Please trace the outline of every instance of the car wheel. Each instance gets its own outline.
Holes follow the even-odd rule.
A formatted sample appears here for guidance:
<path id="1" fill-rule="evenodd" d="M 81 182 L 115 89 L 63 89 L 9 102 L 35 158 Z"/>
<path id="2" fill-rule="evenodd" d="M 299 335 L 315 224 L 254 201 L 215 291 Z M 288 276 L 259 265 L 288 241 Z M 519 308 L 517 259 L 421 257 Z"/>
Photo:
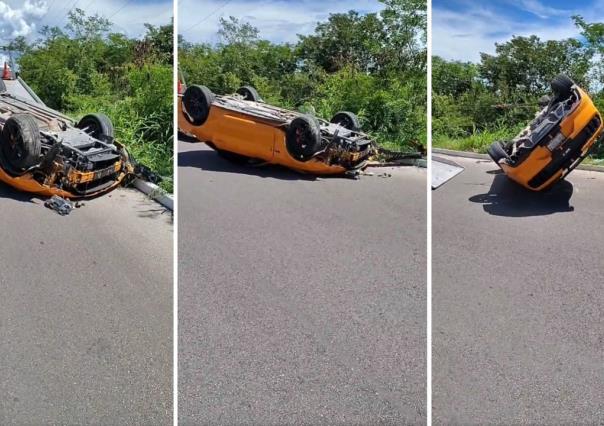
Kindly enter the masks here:
<path id="1" fill-rule="evenodd" d="M 239 88 L 236 93 L 242 96 L 244 100 L 248 101 L 261 102 L 263 101 L 257 90 L 254 87 L 250 86 L 244 86 L 240 88 Z"/>
<path id="2" fill-rule="evenodd" d="M 194 85 L 187 87 L 183 96 L 184 115 L 186 120 L 193 125 L 198 126 L 204 124 L 208 117 L 210 112 L 211 106 L 214 100 L 214 95 L 210 90 L 210 89 L 204 86 Z"/>
<path id="3" fill-rule="evenodd" d="M 286 131 L 286 146 L 290 155 L 297 160 L 304 162 L 309 160 L 319 151 L 321 143 L 320 126 L 315 117 L 303 115 L 296 118 L 291 122 Z"/>
<path id="4" fill-rule="evenodd" d="M 345 128 L 352 131 L 360 131 L 361 127 L 360 122 L 357 115 L 351 112 L 345 111 L 341 111 L 336 113 L 333 117 L 330 122 L 336 124 L 340 125 Z"/>
<path id="5" fill-rule="evenodd" d="M 572 93 L 572 87 L 574 83 L 569 77 L 563 74 L 558 74 L 551 82 L 551 87 L 553 92 L 557 95 L 556 97 L 561 100 L 568 98 Z"/>
<path id="6" fill-rule="evenodd" d="M 40 133 L 38 125 L 34 117 L 26 113 L 19 113 L 10 117 L 5 123 L 0 136 L 1 152 L 4 161 L 15 171 L 23 171 L 35 165 L 40 161 L 41 149 Z"/>
<path id="7" fill-rule="evenodd" d="M 83 117 L 78 123 L 76 127 L 82 130 L 94 138 L 104 141 L 106 141 L 114 138 L 114 130 L 113 125 L 109 117 L 101 113 L 97 113 L 93 114 L 89 114 Z"/>
<path id="8" fill-rule="evenodd" d="M 491 144 L 487 151 L 489 155 L 493 160 L 495 162 L 496 162 L 498 165 L 500 160 L 505 158 L 509 160 L 509 156 L 503 147 L 501 141 L 495 141 L 495 142 Z"/>

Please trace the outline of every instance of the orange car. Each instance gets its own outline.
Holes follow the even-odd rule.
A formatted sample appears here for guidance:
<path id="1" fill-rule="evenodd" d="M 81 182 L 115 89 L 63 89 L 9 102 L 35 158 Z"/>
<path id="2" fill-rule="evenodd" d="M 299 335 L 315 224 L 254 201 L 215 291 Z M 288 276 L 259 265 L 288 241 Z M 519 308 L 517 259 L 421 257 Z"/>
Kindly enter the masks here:
<path id="1" fill-rule="evenodd" d="M 42 102 L 21 78 L 14 76 L 6 64 L 3 77 L 0 82 L 0 180 L 16 189 L 44 196 L 57 195 L 66 198 L 74 198 L 93 196 L 113 189 L 134 172 L 134 167 L 125 148 L 114 140 L 113 126 L 109 118 L 102 114 L 91 114 L 84 117 L 76 124 L 73 120 L 47 107 Z"/>
<path id="2" fill-rule="evenodd" d="M 531 190 L 538 191 L 549 188 L 553 184 L 566 176 L 583 160 L 600 137 L 604 128 L 601 116 L 589 96 L 566 75 L 558 75 L 552 82 L 553 98 L 546 100 L 547 106 L 540 111 L 535 119 L 513 140 L 504 142 L 500 141 L 494 142 L 488 150 L 489 155 L 501 168 L 510 179 Z"/>
<path id="3" fill-rule="evenodd" d="M 361 132 L 358 118 L 351 112 L 339 112 L 329 122 L 307 115 L 268 105 L 262 101 L 256 90 L 249 86 L 242 87 L 236 94 L 229 96 L 214 95 L 206 86 L 191 85 L 180 95 L 178 105 L 178 116 L 179 130 L 183 133 L 207 144 L 225 157 L 239 159 L 256 159 L 266 163 L 282 165 L 299 171 L 322 175 L 333 174 L 347 174 L 355 177 L 366 165 L 368 161 L 380 152 L 380 148 L 365 134 Z"/>

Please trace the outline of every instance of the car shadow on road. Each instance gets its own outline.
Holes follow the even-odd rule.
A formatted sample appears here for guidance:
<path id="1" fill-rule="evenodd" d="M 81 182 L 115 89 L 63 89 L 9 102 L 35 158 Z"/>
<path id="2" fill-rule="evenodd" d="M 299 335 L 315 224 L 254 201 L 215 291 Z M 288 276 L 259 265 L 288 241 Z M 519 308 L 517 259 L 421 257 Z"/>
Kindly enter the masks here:
<path id="1" fill-rule="evenodd" d="M 533 192 L 513 182 L 502 173 L 495 175 L 488 193 L 475 195 L 469 198 L 469 201 L 482 204 L 484 211 L 492 215 L 500 216 L 515 217 L 541 216 L 556 213 L 572 212 L 575 208 L 569 204 L 573 193 L 573 185 L 565 180 L 559 181 L 551 189 L 541 192 Z"/>
<path id="2" fill-rule="evenodd" d="M 301 173 L 276 165 L 260 165 L 239 164 L 220 157 L 214 150 L 197 150 L 191 151 L 178 152 L 178 167 L 190 167 L 208 171 L 239 174 L 244 174 L 256 176 L 264 178 L 271 178 L 283 180 L 306 180 L 310 181 L 317 180 L 317 177 Z"/>
<path id="3" fill-rule="evenodd" d="M 0 183 L 0 198 L 13 199 L 11 200 L 33 203 L 38 203 L 43 201 L 39 198 L 34 195 L 24 192 L 19 191 L 3 183 Z"/>

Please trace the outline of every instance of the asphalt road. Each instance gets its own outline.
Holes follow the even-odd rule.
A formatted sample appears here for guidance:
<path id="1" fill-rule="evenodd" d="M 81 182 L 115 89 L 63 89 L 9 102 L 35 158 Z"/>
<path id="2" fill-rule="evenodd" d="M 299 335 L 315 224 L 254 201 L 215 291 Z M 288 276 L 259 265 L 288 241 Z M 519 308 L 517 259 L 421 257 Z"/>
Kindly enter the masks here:
<path id="1" fill-rule="evenodd" d="M 29 198 L 0 184 L 1 239 L 0 253 L 0 425 L 88 424 L 117 425 L 131 424 L 162 425 L 170 424 L 172 417 L 172 277 L 173 235 L 171 214 L 135 190 L 120 189 L 91 201 L 64 218 L 44 207 L 42 200 Z"/>
<path id="2" fill-rule="evenodd" d="M 577 170 L 547 193 L 531 193 L 509 181 L 492 162 L 448 157 L 466 167 L 463 173 L 433 193 L 433 424 L 601 424 L 604 420 L 604 299 L 604 272 L 602 257 L 604 253 L 604 174 Z"/>
<path id="3" fill-rule="evenodd" d="M 280 168 L 255 168 L 231 164 L 201 144 L 179 142 L 179 166 L 179 416 L 182 425 L 217 424 L 425 424 L 426 246 L 426 170 L 402 168 L 391 171 L 392 177 L 364 176 L 358 181 L 341 178 L 313 178 Z"/>

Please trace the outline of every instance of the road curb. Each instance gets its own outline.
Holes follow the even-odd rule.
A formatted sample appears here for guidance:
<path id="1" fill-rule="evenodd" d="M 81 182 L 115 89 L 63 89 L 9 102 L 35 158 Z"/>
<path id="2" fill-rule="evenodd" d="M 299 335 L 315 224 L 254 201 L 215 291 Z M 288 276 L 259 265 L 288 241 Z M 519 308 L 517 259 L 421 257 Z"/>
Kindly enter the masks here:
<path id="1" fill-rule="evenodd" d="M 447 155 L 450 156 L 467 158 L 474 159 L 487 160 L 491 160 L 488 154 L 460 151 L 438 148 L 432 148 L 432 152 L 435 154 Z M 587 165 L 580 164 L 575 170 L 580 170 L 598 172 L 604 173 L 604 166 L 592 165 L 585 164 Z"/>
<path id="2" fill-rule="evenodd" d="M 451 156 L 468 158 L 475 159 L 483 159 L 487 160 L 491 158 L 487 155 L 489 154 L 484 154 L 472 152 L 458 151 L 446 149 L 436 148 L 432 148 L 432 153 L 437 154 L 447 155 Z"/>
<path id="3" fill-rule="evenodd" d="M 152 183 L 136 178 L 133 183 L 134 187 L 146 195 L 153 199 L 159 203 L 163 206 L 172 211 L 174 210 L 174 203 L 173 196 L 167 193 L 162 189 L 158 186 Z"/>

